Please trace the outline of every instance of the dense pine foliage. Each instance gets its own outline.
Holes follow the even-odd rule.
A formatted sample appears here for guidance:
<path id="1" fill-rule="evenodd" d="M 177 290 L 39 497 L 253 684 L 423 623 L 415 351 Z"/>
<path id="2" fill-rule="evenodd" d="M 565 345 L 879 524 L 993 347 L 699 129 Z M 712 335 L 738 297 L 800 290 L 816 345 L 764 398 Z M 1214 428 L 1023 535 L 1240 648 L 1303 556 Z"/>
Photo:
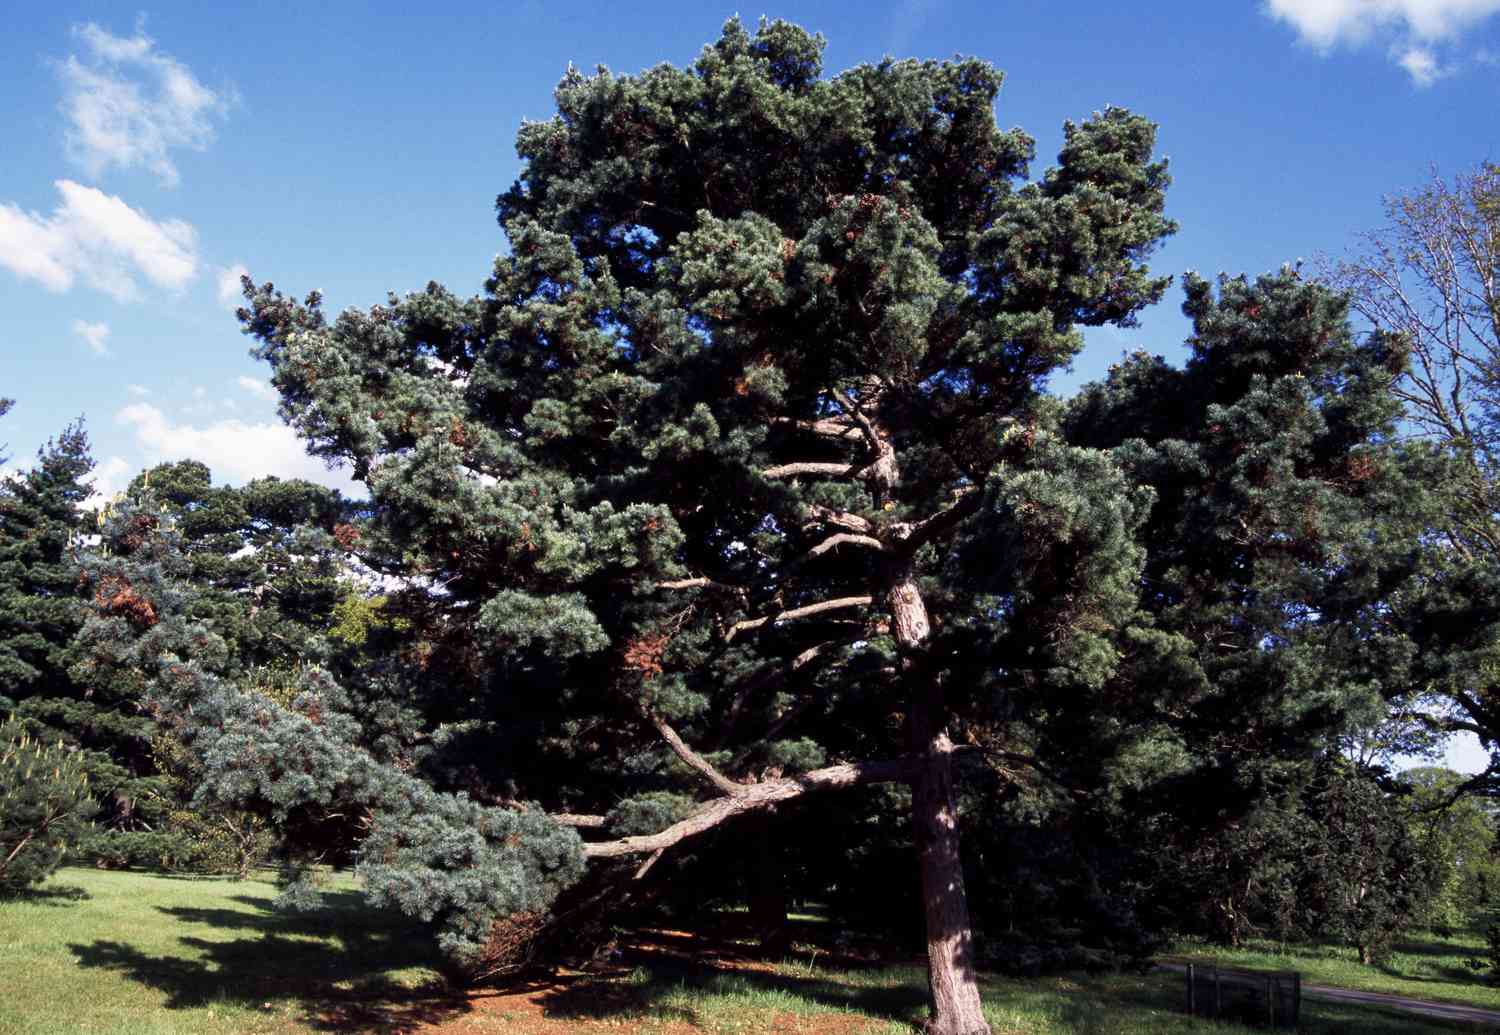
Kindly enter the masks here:
<path id="1" fill-rule="evenodd" d="M 1184 930 L 1220 938 L 1336 936 L 1375 959 L 1405 924 L 1474 915 L 1486 894 L 1489 814 L 1450 808 L 1465 788 L 1441 777 L 1394 781 L 1376 765 L 1424 729 L 1465 723 L 1488 737 L 1498 609 L 1493 560 L 1447 518 L 1470 452 L 1401 436 L 1410 343 L 1350 329 L 1350 299 L 1297 271 L 1183 282 L 1191 358 L 1181 367 L 1135 352 L 1066 402 L 1047 395 L 1048 377 L 1079 353 L 1085 326 L 1127 326 L 1170 287 L 1145 264 L 1172 225 L 1151 122 L 1116 107 L 1068 125 L 1056 163 L 1033 177 L 1033 140 L 995 122 L 1002 76 L 983 61 L 887 61 L 825 76 L 820 38 L 780 21 L 748 30 L 735 19 L 690 67 L 563 77 L 554 118 L 520 128 L 521 178 L 496 200 L 508 247 L 471 298 L 438 285 L 334 316 L 247 277 L 240 319 L 308 450 L 351 471 L 368 494 L 356 503 L 308 482 L 268 478 L 226 487 L 196 460 L 157 465 L 90 512 L 88 440 L 75 425 L 0 489 L 0 702 L 31 737 L 45 732 L 104 804 L 94 859 L 247 870 L 260 861 L 356 863 L 372 899 L 423 919 L 470 978 L 553 952 L 588 951 L 634 908 L 682 912 L 744 901 L 769 952 L 783 947 L 788 902 L 801 896 L 926 948 L 937 1035 L 984 1032 L 974 968 L 1107 964 Z M 1459 703 L 1459 718 L 1430 710 L 1434 694 Z"/>

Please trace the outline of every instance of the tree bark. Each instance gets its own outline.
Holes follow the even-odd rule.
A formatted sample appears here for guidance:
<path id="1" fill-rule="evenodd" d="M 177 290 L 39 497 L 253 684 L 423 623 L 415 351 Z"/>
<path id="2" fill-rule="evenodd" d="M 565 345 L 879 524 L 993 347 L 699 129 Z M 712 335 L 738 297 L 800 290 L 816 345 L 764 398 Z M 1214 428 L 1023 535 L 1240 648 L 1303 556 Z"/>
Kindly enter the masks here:
<path id="1" fill-rule="evenodd" d="M 917 584 L 908 572 L 897 574 L 888 593 L 893 633 L 904 654 L 903 670 L 909 684 L 908 730 L 912 755 L 926 759 L 911 778 L 913 830 L 916 842 L 927 933 L 930 1016 L 926 1026 L 927 1035 L 992 1035 L 984 1016 L 976 975 L 970 919 L 964 883 L 952 783 L 952 744 L 945 730 L 946 717 L 941 688 L 926 677 L 910 655 L 919 649 L 930 633 L 930 623 Z"/>

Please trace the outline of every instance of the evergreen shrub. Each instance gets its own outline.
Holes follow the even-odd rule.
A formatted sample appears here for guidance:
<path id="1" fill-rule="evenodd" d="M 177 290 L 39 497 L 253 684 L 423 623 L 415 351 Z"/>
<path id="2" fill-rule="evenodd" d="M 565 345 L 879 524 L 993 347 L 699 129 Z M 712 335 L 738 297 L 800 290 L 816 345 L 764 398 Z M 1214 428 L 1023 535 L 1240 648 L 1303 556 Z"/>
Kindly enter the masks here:
<path id="1" fill-rule="evenodd" d="M 98 807 L 89 793 L 87 772 L 80 754 L 59 742 L 49 745 L 35 738 L 13 720 L 0 725 L 0 895 L 13 895 L 47 878 L 60 865 L 70 846 L 76 845 L 91 829 L 89 820 Z"/>

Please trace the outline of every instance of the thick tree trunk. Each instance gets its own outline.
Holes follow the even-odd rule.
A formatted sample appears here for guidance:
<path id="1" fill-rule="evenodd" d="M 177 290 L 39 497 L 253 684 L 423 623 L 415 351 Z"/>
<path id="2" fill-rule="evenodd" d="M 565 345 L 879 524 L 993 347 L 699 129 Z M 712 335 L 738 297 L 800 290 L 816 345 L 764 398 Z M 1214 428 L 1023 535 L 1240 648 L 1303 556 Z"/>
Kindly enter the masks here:
<path id="1" fill-rule="evenodd" d="M 940 688 L 932 683 L 912 685 L 908 719 L 911 752 L 927 760 L 911 778 L 913 826 L 917 849 L 927 934 L 930 1016 L 925 1029 L 931 1035 L 990 1035 L 991 1030 L 984 1018 L 973 956 L 972 933 L 963 876 L 952 784 L 952 744 L 945 730 L 946 716 Z M 919 590 L 909 574 L 901 574 L 894 580 L 888 596 L 894 636 L 904 651 L 913 651 L 927 639 L 931 628 Z M 903 664 L 908 680 L 923 680 L 920 669 L 909 656 Z"/>
<path id="2" fill-rule="evenodd" d="M 747 831 L 755 849 L 746 855 L 750 863 L 748 876 L 749 910 L 754 932 L 762 952 L 769 956 L 783 955 L 790 949 L 791 941 L 785 873 L 777 838 L 774 807 L 752 816 Z"/>

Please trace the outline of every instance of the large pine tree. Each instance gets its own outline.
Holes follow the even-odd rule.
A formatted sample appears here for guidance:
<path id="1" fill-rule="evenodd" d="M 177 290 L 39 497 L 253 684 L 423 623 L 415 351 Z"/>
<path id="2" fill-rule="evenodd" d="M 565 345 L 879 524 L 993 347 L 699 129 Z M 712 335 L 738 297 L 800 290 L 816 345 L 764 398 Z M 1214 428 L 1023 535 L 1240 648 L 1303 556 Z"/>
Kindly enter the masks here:
<path id="1" fill-rule="evenodd" d="M 1057 167 L 1027 183 L 1033 141 L 994 122 L 1000 74 L 980 61 L 881 63 L 822 78 L 820 39 L 780 22 L 751 34 L 734 21 L 689 69 L 661 66 L 639 76 L 569 74 L 557 88 L 559 116 L 521 129 L 522 177 L 497 206 L 511 243 L 482 296 L 464 300 L 439 287 L 325 323 L 314 298 L 301 306 L 261 286 L 244 314 L 293 422 L 319 454 L 347 461 L 372 492 L 372 545 L 444 589 L 494 674 L 478 715 L 557 715 L 537 738 L 612 764 L 609 775 L 548 786 L 518 766 L 509 776 L 522 795 L 554 806 L 602 807 L 625 791 L 645 832 L 583 846 L 590 859 L 656 854 L 731 817 L 814 791 L 882 780 L 909 783 L 927 928 L 935 1033 L 983 1032 L 952 800 L 953 737 L 967 714 L 988 715 L 994 699 L 955 677 L 955 650 L 976 623 L 1000 624 L 1030 651 L 1031 679 L 1064 687 L 1106 680 L 1116 660 L 1104 631 L 1129 606 L 1139 553 L 1130 534 L 1145 505 L 1104 455 L 1069 448 L 1049 433 L 1036 405 L 1045 377 L 1080 349 L 1080 326 L 1125 323 L 1164 289 L 1142 260 L 1172 225 L 1161 215 L 1166 168 L 1152 159 L 1152 125 L 1118 108 L 1069 126 Z M 852 717 L 845 734 L 816 741 L 795 726 L 800 703 L 835 696 Z M 569 719 L 595 722 L 586 738 Z"/>

